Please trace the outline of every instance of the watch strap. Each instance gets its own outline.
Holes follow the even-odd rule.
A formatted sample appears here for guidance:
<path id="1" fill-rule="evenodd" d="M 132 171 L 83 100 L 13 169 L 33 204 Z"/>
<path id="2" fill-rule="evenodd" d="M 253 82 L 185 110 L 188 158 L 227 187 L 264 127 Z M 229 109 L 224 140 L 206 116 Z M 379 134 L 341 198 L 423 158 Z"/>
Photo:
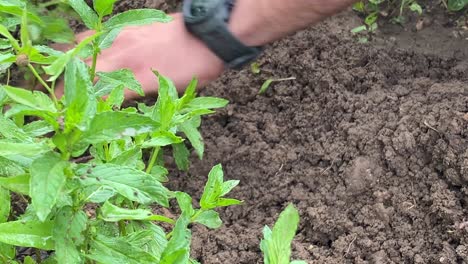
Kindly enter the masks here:
<path id="1" fill-rule="evenodd" d="M 192 3 L 198 0 L 185 0 L 183 7 L 184 19 L 187 29 L 194 35 L 205 43 L 209 49 L 222 59 L 228 68 L 238 69 L 255 59 L 262 52 L 262 48 L 258 47 L 251 47 L 245 45 L 231 33 L 227 27 L 234 2 L 233 0 L 207 0 L 210 1 L 217 1 L 216 7 L 206 8 L 202 5 L 206 1 L 199 1 L 195 10 L 204 16 L 193 14 Z"/>

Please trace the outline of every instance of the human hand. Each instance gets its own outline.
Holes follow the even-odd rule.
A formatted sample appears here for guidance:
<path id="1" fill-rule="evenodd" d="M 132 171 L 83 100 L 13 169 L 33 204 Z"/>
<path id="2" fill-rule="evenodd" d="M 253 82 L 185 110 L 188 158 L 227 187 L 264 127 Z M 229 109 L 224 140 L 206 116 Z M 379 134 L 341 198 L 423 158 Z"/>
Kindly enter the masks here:
<path id="1" fill-rule="evenodd" d="M 142 85 L 146 95 L 151 95 L 157 93 L 157 80 L 152 70 L 156 70 L 171 79 L 179 90 L 183 90 L 195 76 L 198 80 L 200 85 L 204 85 L 218 77 L 223 71 L 223 62 L 217 57 L 200 41 L 192 36 L 186 29 L 181 14 L 173 14 L 174 21 L 164 24 L 158 23 L 146 26 L 132 27 L 125 28 L 117 38 L 111 48 L 102 51 L 98 58 L 96 71 L 109 72 L 125 68 L 132 70 L 138 80 Z M 78 42 L 82 40 L 94 32 L 87 31 L 77 35 Z M 128 91 L 126 95 L 127 99 L 138 98 L 136 93 Z M 64 92 L 59 88 L 56 93 L 61 96 Z M 91 64 L 91 59 L 87 59 L 86 63 Z"/>

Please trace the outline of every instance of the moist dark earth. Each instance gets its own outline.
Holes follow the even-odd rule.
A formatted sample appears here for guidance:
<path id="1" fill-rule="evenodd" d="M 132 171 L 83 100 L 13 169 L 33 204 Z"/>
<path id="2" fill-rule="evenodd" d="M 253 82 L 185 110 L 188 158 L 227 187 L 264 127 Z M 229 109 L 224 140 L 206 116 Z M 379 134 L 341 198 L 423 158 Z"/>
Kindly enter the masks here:
<path id="1" fill-rule="evenodd" d="M 206 145 L 205 159 L 193 163 L 188 174 L 174 172 L 172 188 L 186 191 L 196 197 L 200 197 L 209 169 L 220 162 L 225 168 L 225 178 L 241 180 L 241 185 L 230 195 L 244 201 L 243 205 L 221 210 L 224 226 L 214 231 L 194 225 L 193 257 L 202 263 L 263 263 L 259 245 L 262 227 L 267 224 L 271 226 L 282 210 L 291 202 L 300 210 L 301 222 L 293 247 L 293 258 L 315 263 L 468 263 L 468 78 L 467 41 L 461 29 L 434 19 L 427 28 L 414 30 L 415 21 L 410 21 L 405 28 L 383 28 L 376 39 L 368 44 L 359 44 L 348 31 L 360 23 L 355 14 L 348 12 L 270 46 L 260 60 L 262 74 L 256 75 L 247 70 L 228 73 L 202 91 L 202 95 L 219 96 L 230 100 L 230 105 L 204 121 L 202 130 Z M 164 1 L 124 1 L 118 8 L 151 7 L 169 7 Z M 278 78 L 295 77 L 296 80 L 277 83 L 263 95 L 257 95 L 263 80 L 271 77 Z"/>

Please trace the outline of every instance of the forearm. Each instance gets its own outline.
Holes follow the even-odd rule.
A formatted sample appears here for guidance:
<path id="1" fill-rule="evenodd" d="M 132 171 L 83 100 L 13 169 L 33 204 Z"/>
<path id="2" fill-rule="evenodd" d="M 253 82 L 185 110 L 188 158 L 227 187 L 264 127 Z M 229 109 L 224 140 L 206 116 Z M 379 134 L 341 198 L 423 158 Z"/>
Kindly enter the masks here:
<path id="1" fill-rule="evenodd" d="M 310 26 L 332 15 L 341 11 L 357 0 L 237 0 L 236 5 L 231 18 L 230 27 L 231 31 L 247 45 L 256 46 L 264 45 Z"/>

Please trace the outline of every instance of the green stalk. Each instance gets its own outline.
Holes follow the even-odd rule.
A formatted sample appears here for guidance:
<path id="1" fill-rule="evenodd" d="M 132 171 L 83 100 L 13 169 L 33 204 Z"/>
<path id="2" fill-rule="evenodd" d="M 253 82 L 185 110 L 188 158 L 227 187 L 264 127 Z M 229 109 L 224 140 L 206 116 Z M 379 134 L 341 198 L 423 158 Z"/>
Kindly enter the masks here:
<path id="1" fill-rule="evenodd" d="M 120 220 L 118 223 L 120 235 L 122 236 L 126 236 L 127 234 L 125 225 L 125 221 L 124 220 Z"/>
<path id="2" fill-rule="evenodd" d="M 90 71 L 91 81 L 93 82 L 95 78 L 96 74 L 97 63 L 97 59 L 99 52 L 99 47 L 98 47 L 96 42 L 94 40 L 93 45 L 93 55 L 92 66 Z"/>
<path id="3" fill-rule="evenodd" d="M 152 153 L 150 159 L 149 163 L 146 169 L 146 173 L 151 173 L 151 171 L 153 168 L 156 162 L 158 154 L 159 154 L 160 147 L 159 146 L 154 148 Z"/>
<path id="4" fill-rule="evenodd" d="M 59 106 L 57 98 L 56 98 L 54 90 L 46 83 L 38 73 L 34 67 L 34 66 L 29 63 L 28 66 L 28 67 L 33 74 L 36 78 L 44 87 L 49 93 L 51 96 L 57 108 Z"/>

